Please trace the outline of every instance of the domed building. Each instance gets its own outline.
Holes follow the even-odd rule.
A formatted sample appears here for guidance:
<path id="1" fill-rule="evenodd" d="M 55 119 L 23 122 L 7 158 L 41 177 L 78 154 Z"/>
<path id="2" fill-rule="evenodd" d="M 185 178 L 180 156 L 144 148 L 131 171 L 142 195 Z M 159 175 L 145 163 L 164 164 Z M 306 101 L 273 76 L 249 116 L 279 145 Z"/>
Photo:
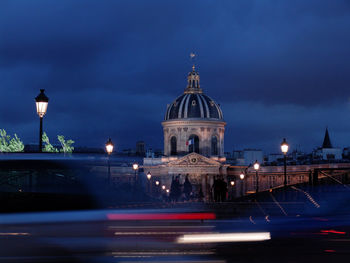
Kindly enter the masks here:
<path id="1" fill-rule="evenodd" d="M 226 123 L 223 118 L 223 114 L 219 104 L 203 93 L 203 91 L 200 87 L 200 76 L 193 65 L 192 71 L 188 74 L 186 87 L 183 94 L 176 98 L 167 108 L 164 120 L 162 123 L 164 134 L 164 156 L 181 156 L 193 152 L 214 159 L 224 161 L 224 133 Z"/>
<path id="2" fill-rule="evenodd" d="M 170 189 L 174 177 L 179 178 L 181 185 L 187 177 L 192 184 L 194 196 L 198 196 L 203 195 L 205 200 L 212 200 L 212 186 L 215 178 L 222 177 L 224 180 L 227 176 L 227 169 L 229 165 L 225 163 L 226 159 L 224 156 L 224 135 L 226 122 L 224 120 L 220 105 L 208 96 L 204 94 L 200 86 L 200 76 L 193 65 L 192 71 L 188 74 L 186 87 L 183 94 L 178 97 L 168 106 L 162 123 L 164 135 L 164 155 L 159 158 L 149 157 L 144 158 L 143 167 L 144 173 L 152 173 L 152 181 L 158 181 L 158 185 L 164 187 L 164 189 Z M 159 187 L 153 187 L 151 191 L 156 195 L 160 193 Z"/>

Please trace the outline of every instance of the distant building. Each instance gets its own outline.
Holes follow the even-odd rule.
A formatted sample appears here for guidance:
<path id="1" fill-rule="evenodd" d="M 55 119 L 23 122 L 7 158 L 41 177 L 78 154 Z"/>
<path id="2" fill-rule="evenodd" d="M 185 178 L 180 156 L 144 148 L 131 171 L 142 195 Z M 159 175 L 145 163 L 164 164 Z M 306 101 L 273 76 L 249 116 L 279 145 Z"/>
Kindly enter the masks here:
<path id="1" fill-rule="evenodd" d="M 284 158 L 284 155 L 280 153 L 278 154 L 269 154 L 268 157 L 268 162 L 271 163 L 275 162 L 276 163 L 280 161 L 280 160 Z"/>
<path id="2" fill-rule="evenodd" d="M 256 161 L 258 161 L 258 163 L 262 164 L 264 161 L 263 151 L 259 149 L 245 149 L 243 152 L 244 164 L 242 165 L 250 165 L 254 163 Z"/>
<path id="3" fill-rule="evenodd" d="M 232 163 L 236 165 L 241 165 L 248 166 L 254 163 L 257 161 L 261 164 L 265 163 L 264 162 L 264 160 L 263 151 L 259 149 L 245 149 L 242 151 L 233 151 L 232 159 Z"/>
<path id="4" fill-rule="evenodd" d="M 136 154 L 140 156 L 145 156 L 145 145 L 144 141 L 139 141 L 137 142 L 136 143 Z"/>
<path id="5" fill-rule="evenodd" d="M 129 148 L 127 149 L 123 149 L 122 152 L 123 155 L 133 156 L 137 154 L 136 153 L 135 149 L 131 149 Z"/>
<path id="6" fill-rule="evenodd" d="M 316 149 L 313 153 L 313 155 L 314 159 L 327 160 L 341 160 L 342 158 L 342 149 L 340 148 L 334 148 L 332 145 L 329 134 L 328 129 L 327 127 L 325 133 L 325 134 L 323 142 L 322 147 Z"/>

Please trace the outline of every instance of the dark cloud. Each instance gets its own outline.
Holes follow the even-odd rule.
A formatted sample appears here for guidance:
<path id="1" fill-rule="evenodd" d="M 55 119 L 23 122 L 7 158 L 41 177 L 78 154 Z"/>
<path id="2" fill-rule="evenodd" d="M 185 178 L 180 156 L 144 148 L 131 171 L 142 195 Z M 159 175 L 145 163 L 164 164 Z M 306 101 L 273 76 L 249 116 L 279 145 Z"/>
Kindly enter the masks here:
<path id="1" fill-rule="evenodd" d="M 348 1 L 230 1 L 68 1 L 4 1 L 0 2 L 0 84 L 2 93 L 6 98 L 0 105 L 0 126 L 21 135 L 28 141 L 36 141 L 37 118 L 35 114 L 33 99 L 41 88 L 45 88 L 51 100 L 45 126 L 50 134 L 61 133 L 74 138 L 80 145 L 100 145 L 109 135 L 120 140 L 120 147 L 133 146 L 137 140 L 142 139 L 155 148 L 162 147 L 162 130 L 160 124 L 167 104 L 183 92 L 186 82 L 186 76 L 191 66 L 188 55 L 194 50 L 198 54 L 197 63 L 201 76 L 202 87 L 207 94 L 222 104 L 227 125 L 226 149 L 231 151 L 231 147 L 258 147 L 274 149 L 271 145 L 280 139 L 282 132 L 309 149 L 320 140 L 311 138 L 322 136 L 324 126 L 332 124 L 335 136 L 339 136 L 339 145 L 348 145 L 346 134 L 348 128 L 342 115 L 347 115 L 350 59 L 350 5 Z M 250 121 L 253 116 L 260 116 L 254 120 L 261 126 L 258 134 Z M 310 116 L 310 112 L 322 112 L 321 118 L 316 113 Z M 250 111 L 256 109 L 255 115 Z"/>

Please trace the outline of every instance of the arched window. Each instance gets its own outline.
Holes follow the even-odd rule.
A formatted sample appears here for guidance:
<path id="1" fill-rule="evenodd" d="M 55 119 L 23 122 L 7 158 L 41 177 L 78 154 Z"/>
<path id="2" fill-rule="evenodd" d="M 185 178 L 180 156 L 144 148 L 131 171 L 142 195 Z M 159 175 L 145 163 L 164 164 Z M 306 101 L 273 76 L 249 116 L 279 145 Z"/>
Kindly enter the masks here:
<path id="1" fill-rule="evenodd" d="M 189 152 L 194 152 L 199 153 L 199 137 L 196 135 L 192 134 L 192 136 L 191 134 L 187 143 L 189 147 Z"/>
<path id="2" fill-rule="evenodd" d="M 177 155 L 177 140 L 175 136 L 172 136 L 170 142 L 170 147 L 171 145 L 170 155 Z"/>
<path id="3" fill-rule="evenodd" d="M 211 143 L 211 155 L 218 155 L 218 141 L 216 136 L 212 136 Z"/>

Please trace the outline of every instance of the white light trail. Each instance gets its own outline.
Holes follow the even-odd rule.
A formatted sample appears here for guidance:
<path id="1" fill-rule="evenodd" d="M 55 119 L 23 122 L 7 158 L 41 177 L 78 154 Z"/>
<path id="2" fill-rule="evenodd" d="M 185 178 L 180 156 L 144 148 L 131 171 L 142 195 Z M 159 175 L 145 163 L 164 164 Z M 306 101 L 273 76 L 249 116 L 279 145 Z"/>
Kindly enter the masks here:
<path id="1" fill-rule="evenodd" d="M 177 243 L 187 244 L 196 243 L 209 243 L 232 242 L 244 242 L 261 241 L 270 240 L 271 238 L 270 233 L 268 232 L 260 232 L 256 233 L 228 233 L 208 234 L 204 234 L 184 235 L 181 237 L 177 238 Z"/>

